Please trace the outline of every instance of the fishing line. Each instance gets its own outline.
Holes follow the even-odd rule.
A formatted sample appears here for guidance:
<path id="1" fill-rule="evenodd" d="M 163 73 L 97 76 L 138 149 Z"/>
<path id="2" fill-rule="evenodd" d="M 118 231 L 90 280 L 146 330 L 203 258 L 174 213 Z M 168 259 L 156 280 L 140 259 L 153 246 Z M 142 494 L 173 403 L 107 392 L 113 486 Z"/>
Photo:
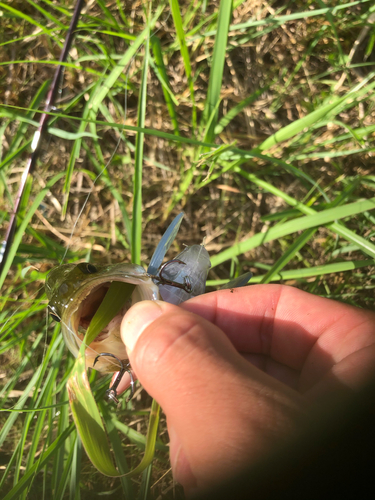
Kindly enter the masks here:
<path id="1" fill-rule="evenodd" d="M 71 243 L 73 237 L 79 220 L 85 208 L 94 189 L 95 184 L 105 171 L 106 171 L 118 149 L 121 142 L 125 137 L 125 132 L 126 131 L 122 130 L 113 152 L 105 165 L 101 171 L 94 180 L 91 189 L 87 195 L 85 200 L 77 216 L 76 220 L 73 225 L 71 233 L 69 239 L 70 243 L 68 243 L 61 261 L 60 266 L 64 261 L 68 251 L 71 245 Z M 125 126 L 127 116 L 128 86 L 129 77 L 131 66 L 139 52 L 144 46 L 144 42 L 137 50 L 134 55 L 131 59 L 128 65 L 125 77 L 124 107 L 124 111 L 123 122 Z M 169 12 L 167 17 L 160 27 L 150 35 L 149 34 L 148 40 L 159 32 L 166 23 L 170 16 L 172 12 Z"/>

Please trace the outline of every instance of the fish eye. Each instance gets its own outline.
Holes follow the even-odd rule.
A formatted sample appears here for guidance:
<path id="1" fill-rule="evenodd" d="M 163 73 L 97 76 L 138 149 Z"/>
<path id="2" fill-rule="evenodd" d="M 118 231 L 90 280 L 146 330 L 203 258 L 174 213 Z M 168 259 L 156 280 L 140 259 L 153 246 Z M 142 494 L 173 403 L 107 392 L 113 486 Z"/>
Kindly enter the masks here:
<path id="1" fill-rule="evenodd" d="M 92 264 L 88 263 L 81 263 L 77 265 L 77 266 L 82 273 L 87 274 L 93 274 L 97 272 L 97 268 Z"/>
<path id="2" fill-rule="evenodd" d="M 50 315 L 53 320 L 57 322 L 59 322 L 62 320 L 54 313 L 50 312 Z"/>

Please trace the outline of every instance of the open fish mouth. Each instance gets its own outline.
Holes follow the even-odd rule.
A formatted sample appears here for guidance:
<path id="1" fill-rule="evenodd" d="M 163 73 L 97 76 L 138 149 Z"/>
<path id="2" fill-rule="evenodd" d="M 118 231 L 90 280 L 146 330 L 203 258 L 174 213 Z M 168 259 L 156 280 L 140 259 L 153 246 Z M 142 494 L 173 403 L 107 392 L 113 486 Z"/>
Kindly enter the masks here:
<path id="1" fill-rule="evenodd" d="M 132 306 L 132 298 L 129 298 L 119 312 L 103 327 L 101 331 L 86 349 L 86 360 L 87 366 L 92 367 L 96 356 L 103 352 L 108 352 L 116 355 L 119 359 L 126 360 L 127 356 L 126 350 L 121 338 L 120 328 L 122 319 L 126 312 Z M 111 285 L 111 280 L 92 287 L 84 297 L 81 296 L 81 301 L 72 314 L 70 320 L 70 327 L 73 331 L 70 340 L 74 342 L 78 348 L 83 340 L 92 320 L 102 303 Z M 101 358 L 94 367 L 104 372 L 112 372 L 118 369 L 117 365 L 110 359 Z"/>
<path id="2" fill-rule="evenodd" d="M 128 358 L 125 347 L 121 339 L 120 328 L 122 319 L 127 310 L 135 303 L 142 300 L 154 300 L 160 297 L 158 288 L 153 282 L 151 278 L 140 265 L 122 263 L 105 266 L 97 266 L 87 263 L 81 263 L 77 265 L 71 264 L 62 265 L 51 271 L 46 281 L 46 292 L 50 302 L 49 307 L 54 318 L 60 320 L 63 337 L 67 346 L 74 356 L 77 356 L 84 337 L 91 322 L 106 296 L 112 282 L 117 281 L 134 285 L 134 290 L 119 312 L 102 329 L 98 335 L 87 347 L 85 353 L 87 366 L 92 368 L 96 356 L 101 353 L 106 352 L 114 354 L 119 360 L 127 360 Z M 110 357 L 106 359 L 102 357 L 94 368 L 104 372 L 112 372 L 119 369 Z"/>
<path id="3" fill-rule="evenodd" d="M 75 315 L 75 322 L 74 320 L 75 331 L 80 339 L 82 341 L 92 320 L 105 297 L 111 283 L 105 283 L 99 285 L 91 290 L 87 296 L 82 301 Z M 131 307 L 131 300 L 128 300 L 127 302 L 121 310 L 102 330 L 95 339 L 95 342 L 100 342 L 106 340 L 110 335 L 112 329 L 118 325 L 126 311 Z"/>

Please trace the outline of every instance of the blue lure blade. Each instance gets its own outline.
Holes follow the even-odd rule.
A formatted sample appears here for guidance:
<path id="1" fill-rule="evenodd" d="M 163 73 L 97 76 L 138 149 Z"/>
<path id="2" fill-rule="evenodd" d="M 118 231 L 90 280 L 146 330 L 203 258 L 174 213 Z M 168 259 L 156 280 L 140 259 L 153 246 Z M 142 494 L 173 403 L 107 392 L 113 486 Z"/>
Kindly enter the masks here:
<path id="1" fill-rule="evenodd" d="M 228 289 L 241 287 L 246 285 L 253 275 L 250 271 L 230 281 L 224 285 L 219 288 L 220 290 L 224 289 Z"/>
<path id="2" fill-rule="evenodd" d="M 175 238 L 179 229 L 182 219 L 184 215 L 184 212 L 181 212 L 175 217 L 171 223 L 162 237 L 150 261 L 147 271 L 149 274 L 156 275 L 161 265 L 165 255 Z"/>

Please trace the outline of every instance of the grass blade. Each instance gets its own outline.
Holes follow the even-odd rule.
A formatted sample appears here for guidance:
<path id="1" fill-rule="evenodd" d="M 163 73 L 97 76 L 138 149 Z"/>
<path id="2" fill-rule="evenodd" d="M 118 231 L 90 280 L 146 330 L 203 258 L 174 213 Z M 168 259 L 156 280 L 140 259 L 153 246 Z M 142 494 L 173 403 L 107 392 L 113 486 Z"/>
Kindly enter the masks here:
<path id="1" fill-rule="evenodd" d="M 192 127 L 193 135 L 196 128 L 197 121 L 196 108 L 194 93 L 194 84 L 192 76 L 192 72 L 189 54 L 185 38 L 185 34 L 179 5 L 178 0 L 169 0 L 170 5 L 173 19 L 176 31 L 178 41 L 184 65 L 185 71 L 187 77 L 190 94 L 192 105 Z"/>
<path id="2" fill-rule="evenodd" d="M 162 86 L 164 96 L 167 106 L 171 120 L 173 128 L 175 134 L 179 136 L 180 135 L 178 123 L 178 119 L 175 107 L 178 103 L 172 92 L 168 83 L 168 77 L 166 69 L 164 64 L 160 40 L 156 35 L 153 35 L 150 40 L 153 53 L 155 61 L 154 69 L 157 75 Z"/>
<path id="3" fill-rule="evenodd" d="M 135 285 L 123 282 L 113 281 L 110 286 L 104 298 L 91 321 L 86 332 L 85 341 L 87 345 L 90 345 L 100 333 L 124 306 L 125 302 L 130 298 L 135 286 Z"/>
<path id="4" fill-rule="evenodd" d="M 282 271 L 272 276 L 271 281 L 290 280 L 298 280 L 331 274 L 351 271 L 365 267 L 371 267 L 375 265 L 375 260 L 362 260 L 358 261 L 348 261 L 340 262 L 319 266 L 315 266 L 308 268 L 297 269 Z M 207 280 L 207 286 L 219 286 L 227 283 L 230 280 Z M 260 275 L 256 276 L 254 275 L 251 280 L 251 284 L 261 283 L 265 276 L 266 275 Z"/>
<path id="5" fill-rule="evenodd" d="M 12 489 L 2 500 L 7 500 L 20 499 L 19 495 L 25 490 L 33 479 L 36 474 L 40 471 L 58 449 L 63 446 L 66 440 L 75 428 L 73 422 L 69 427 L 65 429 L 63 433 L 59 435 L 53 443 L 42 453 L 40 458 L 22 477 L 18 482 Z"/>
<path id="6" fill-rule="evenodd" d="M 215 128 L 217 124 L 218 111 L 218 107 L 220 100 L 220 95 L 222 84 L 223 73 L 227 47 L 228 32 L 232 11 L 232 1 L 228 0 L 221 0 L 219 9 L 217 33 L 216 33 L 214 49 L 208 89 L 203 118 L 204 123 L 207 124 L 213 112 L 214 116 L 206 133 L 205 142 L 213 142 L 215 135 Z"/>
<path id="7" fill-rule="evenodd" d="M 136 137 L 135 158 L 133 181 L 133 207 L 132 230 L 132 238 L 131 257 L 133 263 L 140 264 L 142 237 L 142 184 L 143 158 L 144 132 L 138 132 Z M 143 66 L 141 86 L 138 107 L 138 126 L 144 128 L 146 112 L 147 90 L 148 60 L 149 62 L 149 40 L 148 37 L 145 47 L 145 54 Z"/>
<path id="8" fill-rule="evenodd" d="M 114 466 L 112 461 L 111 454 L 101 417 L 90 387 L 86 372 L 85 359 L 85 345 L 83 342 L 67 385 L 70 404 L 75 424 L 87 454 L 95 467 L 103 474 L 110 476 L 117 476 L 118 472 Z"/>
<path id="9" fill-rule="evenodd" d="M 121 475 L 116 469 L 113 464 L 110 450 L 102 420 L 88 381 L 85 365 L 85 345 L 83 342 L 67 385 L 70 403 L 75 423 L 87 454 L 94 465 L 102 474 L 113 477 Z M 153 400 L 151 411 L 145 452 L 142 461 L 136 468 L 121 476 L 132 477 L 142 472 L 151 462 L 154 456 L 155 445 L 159 420 L 160 406 Z"/>
<path id="10" fill-rule="evenodd" d="M 257 100 L 262 94 L 268 90 L 269 86 L 265 86 L 267 87 L 259 89 L 244 99 L 239 103 L 228 111 L 220 120 L 218 124 L 214 127 L 214 134 L 219 135 L 230 122 L 240 113 L 248 106 Z"/>
<path id="11" fill-rule="evenodd" d="M 316 228 L 310 228 L 303 232 L 292 244 L 282 256 L 278 260 L 271 268 L 262 279 L 260 283 L 269 283 L 275 275 L 280 273 L 280 272 L 294 257 L 299 250 L 310 240 L 317 230 Z"/>
<path id="12" fill-rule="evenodd" d="M 38 208 L 40 204 L 51 188 L 56 182 L 62 178 L 64 174 L 57 174 L 47 183 L 46 187 L 39 192 L 29 210 L 25 215 L 13 240 L 13 242 L 9 250 L 8 256 L 7 260 L 4 265 L 0 277 L 0 290 L 15 256 L 18 248 L 21 242 L 22 238 L 27 226 L 35 212 Z"/>
<path id="13" fill-rule="evenodd" d="M 10 6 L 2 2 L 0 2 L 0 7 L 10 12 L 15 16 L 25 21 L 25 22 L 35 26 L 41 30 L 47 37 L 51 36 L 52 30 L 50 30 L 46 29 L 43 25 L 34 20 L 32 17 L 25 14 L 21 11 Z M 60 41 L 59 41 L 57 37 L 55 37 L 53 42 L 57 43 L 61 49 L 62 45 Z"/>
<path id="14" fill-rule="evenodd" d="M 78 435 L 75 441 L 74 446 L 74 452 L 73 465 L 71 469 L 70 486 L 69 490 L 69 494 L 70 500 L 76 500 L 80 498 L 80 475 L 81 471 L 82 449 L 82 443 Z"/>
<path id="15" fill-rule="evenodd" d="M 349 93 L 346 96 L 334 99 L 332 103 L 324 105 L 306 116 L 286 126 L 265 140 L 257 149 L 260 151 L 265 151 L 284 141 L 293 137 L 301 132 L 306 128 L 309 128 L 320 120 L 327 118 L 330 114 L 335 116 L 335 108 L 339 108 L 342 103 L 349 98 Z"/>
<path id="16" fill-rule="evenodd" d="M 230 248 L 211 258 L 212 268 L 225 261 L 241 254 L 269 241 L 302 230 L 314 227 L 318 227 L 329 223 L 333 221 L 364 212 L 375 208 L 375 198 L 357 202 L 331 209 L 328 209 L 321 212 L 303 217 L 277 225 L 269 230 L 265 233 L 260 233 L 234 245 Z"/>
<path id="17" fill-rule="evenodd" d="M 233 169 L 242 176 L 268 192 L 283 199 L 287 203 L 292 206 L 297 208 L 302 213 L 311 215 L 317 213 L 314 209 L 300 202 L 277 188 L 269 183 L 259 178 L 253 174 L 249 174 L 237 166 Z M 369 241 L 345 227 L 342 223 L 333 222 L 327 226 L 330 229 L 336 233 L 359 247 L 363 252 L 372 257 L 375 257 L 375 245 Z"/>

